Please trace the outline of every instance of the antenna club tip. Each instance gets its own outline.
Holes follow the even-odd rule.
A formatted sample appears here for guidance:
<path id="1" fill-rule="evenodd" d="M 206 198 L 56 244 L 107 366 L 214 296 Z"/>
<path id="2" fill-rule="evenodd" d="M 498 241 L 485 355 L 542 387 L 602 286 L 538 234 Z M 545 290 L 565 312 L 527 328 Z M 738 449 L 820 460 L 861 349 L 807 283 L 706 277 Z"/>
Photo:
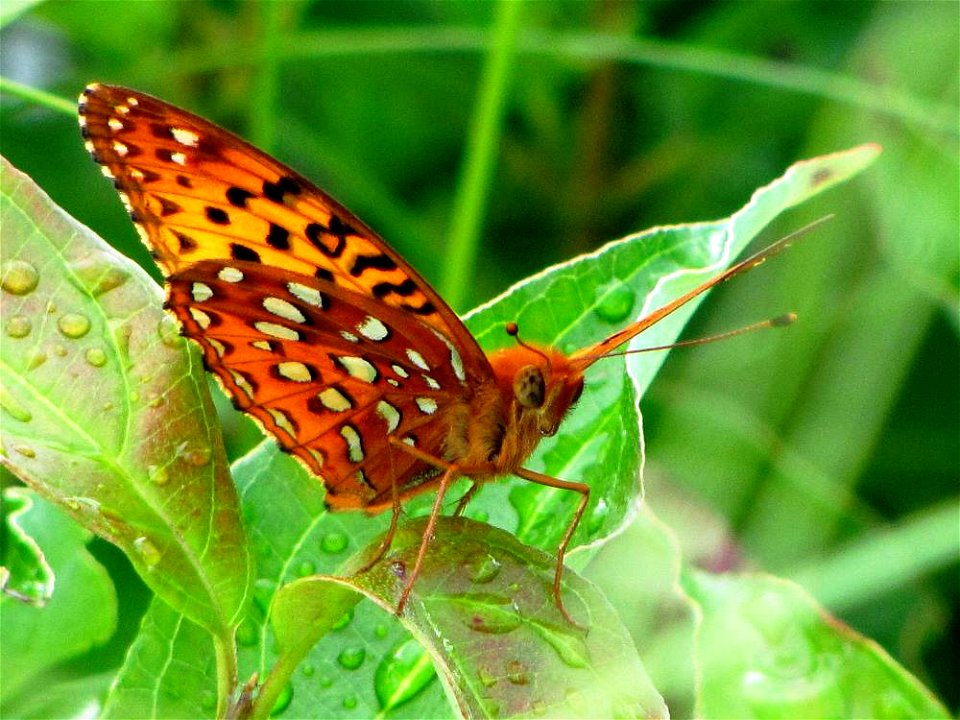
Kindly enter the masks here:
<path id="1" fill-rule="evenodd" d="M 505 324 L 505 332 L 512 337 L 516 337 L 519 333 L 519 329 L 517 323 L 512 321 L 510 321 Z"/>
<path id="2" fill-rule="evenodd" d="M 794 323 L 799 318 L 795 312 L 789 312 L 774 319 L 770 322 L 773 327 L 781 327 L 788 326 Z"/>

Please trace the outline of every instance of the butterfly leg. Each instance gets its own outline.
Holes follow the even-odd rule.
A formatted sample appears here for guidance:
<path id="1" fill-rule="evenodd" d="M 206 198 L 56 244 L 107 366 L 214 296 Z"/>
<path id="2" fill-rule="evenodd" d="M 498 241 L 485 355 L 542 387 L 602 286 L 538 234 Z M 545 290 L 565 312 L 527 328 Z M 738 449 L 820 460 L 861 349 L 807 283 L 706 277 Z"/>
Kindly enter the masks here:
<path id="1" fill-rule="evenodd" d="M 442 509 L 442 502 L 445 494 L 453 480 L 457 477 L 457 465 L 449 465 L 440 480 L 433 506 L 423 533 L 421 542 L 413 569 L 408 576 L 407 582 L 401 594 L 397 605 L 396 614 L 401 615 L 420 571 L 435 529 L 437 519 Z"/>
<path id="2" fill-rule="evenodd" d="M 391 546 L 402 510 L 398 494 L 394 490 L 392 501 L 391 521 L 387 531 L 379 547 L 373 557 L 355 572 L 361 574 L 368 571 L 382 559 Z"/>
<path id="3" fill-rule="evenodd" d="M 520 468 L 514 473 L 519 477 L 544 486 L 573 491 L 580 494 L 581 498 L 572 520 L 559 544 L 553 586 L 554 599 L 558 609 L 570 623 L 579 628 L 583 627 L 575 621 L 564 606 L 561 595 L 561 584 L 564 567 L 564 560 L 567 548 L 587 506 L 589 500 L 590 488 L 587 484 L 562 480 L 524 468 Z"/>
<path id="4" fill-rule="evenodd" d="M 461 497 L 453 514 L 454 517 L 461 517 L 469 503 L 477 493 L 483 483 L 474 481 L 465 494 Z"/>

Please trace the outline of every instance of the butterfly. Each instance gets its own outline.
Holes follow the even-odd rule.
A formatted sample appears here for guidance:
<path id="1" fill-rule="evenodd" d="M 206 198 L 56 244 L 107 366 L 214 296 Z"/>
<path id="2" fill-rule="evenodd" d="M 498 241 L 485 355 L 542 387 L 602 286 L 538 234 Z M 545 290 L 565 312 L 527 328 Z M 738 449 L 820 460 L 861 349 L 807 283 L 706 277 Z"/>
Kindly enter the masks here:
<path id="1" fill-rule="evenodd" d="M 227 131 L 187 111 L 135 90 L 91 83 L 79 97 L 79 122 L 89 152 L 118 190 L 136 228 L 166 278 L 166 308 L 179 320 L 182 334 L 198 344 L 205 362 L 237 408 L 247 414 L 324 484 L 329 510 L 392 511 L 390 526 L 368 569 L 388 551 L 405 500 L 428 491 L 437 492 L 414 566 L 398 599 L 397 614 L 402 612 L 424 560 L 447 489 L 461 476 L 473 481 L 456 506 L 458 515 L 484 483 L 508 475 L 579 494 L 579 502 L 558 548 L 552 590 L 557 608 L 575 625 L 560 596 L 565 553 L 590 499 L 589 485 L 558 479 L 523 466 L 542 438 L 554 435 L 584 389 L 584 374 L 590 366 L 715 284 L 758 264 L 787 245 L 790 237 L 779 241 L 597 343 L 569 354 L 523 342 L 513 322 L 504 329 L 516 339 L 512 346 L 486 354 L 455 313 L 417 271 L 361 220 L 301 175 Z"/>

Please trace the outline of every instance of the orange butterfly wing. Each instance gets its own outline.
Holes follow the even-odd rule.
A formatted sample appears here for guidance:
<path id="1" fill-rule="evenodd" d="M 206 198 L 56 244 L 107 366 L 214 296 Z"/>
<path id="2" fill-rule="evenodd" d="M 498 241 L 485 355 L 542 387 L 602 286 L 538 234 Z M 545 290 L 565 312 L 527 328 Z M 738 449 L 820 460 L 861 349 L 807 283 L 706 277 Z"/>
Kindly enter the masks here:
<path id="1" fill-rule="evenodd" d="M 389 444 L 389 435 L 439 457 L 451 417 L 468 403 L 472 390 L 493 376 L 489 361 L 463 324 L 426 281 L 368 227 L 311 182 L 222 128 L 150 96 L 120 87 L 92 84 L 80 95 L 80 124 L 92 156 L 114 182 L 142 238 L 167 277 L 167 307 L 178 317 L 185 335 L 200 344 L 205 362 L 234 401 L 325 483 L 331 507 L 381 509 L 391 504 L 394 485 L 402 498 L 427 487 L 437 470 Z"/>

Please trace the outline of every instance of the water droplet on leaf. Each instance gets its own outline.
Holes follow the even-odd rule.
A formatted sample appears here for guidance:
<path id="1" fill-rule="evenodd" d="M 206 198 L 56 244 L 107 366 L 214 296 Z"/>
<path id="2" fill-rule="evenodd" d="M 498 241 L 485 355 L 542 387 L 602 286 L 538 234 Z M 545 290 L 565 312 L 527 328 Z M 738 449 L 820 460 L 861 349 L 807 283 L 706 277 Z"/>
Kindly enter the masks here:
<path id="1" fill-rule="evenodd" d="M 358 701 L 355 695 L 349 695 L 344 698 L 342 702 L 342 706 L 346 709 L 354 709 L 357 707 Z"/>
<path id="2" fill-rule="evenodd" d="M 85 353 L 85 359 L 91 366 L 98 367 L 105 366 L 107 359 L 106 353 L 100 348 L 90 348 Z"/>
<path id="3" fill-rule="evenodd" d="M 374 677 L 374 688 L 381 710 L 388 711 L 406 703 L 426 688 L 437 675 L 428 654 L 421 644 L 412 638 L 408 638 L 389 651 L 377 666 Z"/>
<path id="4" fill-rule="evenodd" d="M 635 293 L 627 286 L 618 281 L 614 281 L 598 288 L 597 293 L 598 304 L 594 307 L 595 314 L 602 320 L 611 324 L 623 322 L 629 315 L 635 303 Z"/>
<path id="5" fill-rule="evenodd" d="M 276 701 L 270 711 L 270 717 L 277 716 L 284 712 L 291 703 L 293 696 L 293 684 L 287 683 L 281 691 Z"/>
<path id="6" fill-rule="evenodd" d="M 365 660 L 366 652 L 363 647 L 357 647 L 353 648 L 346 648 L 341 651 L 338 656 L 338 662 L 344 668 L 350 670 L 354 670 L 360 667 Z"/>
<path id="7" fill-rule="evenodd" d="M 67 313 L 58 318 L 58 329 L 64 336 L 73 339 L 77 339 L 86 335 L 89 331 L 91 326 L 89 318 L 84 315 L 77 313 Z"/>
<path id="8" fill-rule="evenodd" d="M 329 532 L 321 539 L 321 546 L 324 551 L 331 554 L 339 553 L 346 549 L 349 543 L 349 539 L 344 533 L 338 532 Z"/>
<path id="9" fill-rule="evenodd" d="M 304 577 L 316 574 L 316 564 L 310 561 L 303 561 L 298 566 L 296 572 L 299 577 Z"/>
<path id="10" fill-rule="evenodd" d="M 15 295 L 25 295 L 34 290 L 38 283 L 39 275 L 35 267 L 31 263 L 21 260 L 13 260 L 3 264 L 1 272 L 0 286 L 6 291 Z"/>
<path id="11" fill-rule="evenodd" d="M 169 475 L 165 466 L 148 465 L 147 471 L 150 481 L 161 486 L 166 484 L 169 480 Z"/>
<path id="12" fill-rule="evenodd" d="M 482 552 L 473 553 L 463 561 L 462 566 L 465 571 L 472 582 L 480 584 L 490 582 L 499 574 L 501 563 L 497 559 L 487 552 L 481 551 Z"/>
<path id="13" fill-rule="evenodd" d="M 32 413 L 14 396 L 9 392 L 5 386 L 0 386 L 0 407 L 13 418 L 21 422 L 29 422 L 32 418 Z"/>
<path id="14" fill-rule="evenodd" d="M 512 660 L 507 662 L 505 669 L 508 681 L 517 685 L 525 685 L 529 683 L 529 669 L 525 664 L 518 660 Z"/>
<path id="15" fill-rule="evenodd" d="M 134 548 L 144 562 L 148 569 L 152 570 L 159 562 L 161 557 L 160 551 L 157 548 L 147 537 L 142 536 L 135 539 L 133 543 Z"/>
<path id="16" fill-rule="evenodd" d="M 6 333 L 9 337 L 17 339 L 27 337 L 30 333 L 32 328 L 32 324 L 28 317 L 20 316 L 16 316 L 9 319 L 6 325 Z"/>

